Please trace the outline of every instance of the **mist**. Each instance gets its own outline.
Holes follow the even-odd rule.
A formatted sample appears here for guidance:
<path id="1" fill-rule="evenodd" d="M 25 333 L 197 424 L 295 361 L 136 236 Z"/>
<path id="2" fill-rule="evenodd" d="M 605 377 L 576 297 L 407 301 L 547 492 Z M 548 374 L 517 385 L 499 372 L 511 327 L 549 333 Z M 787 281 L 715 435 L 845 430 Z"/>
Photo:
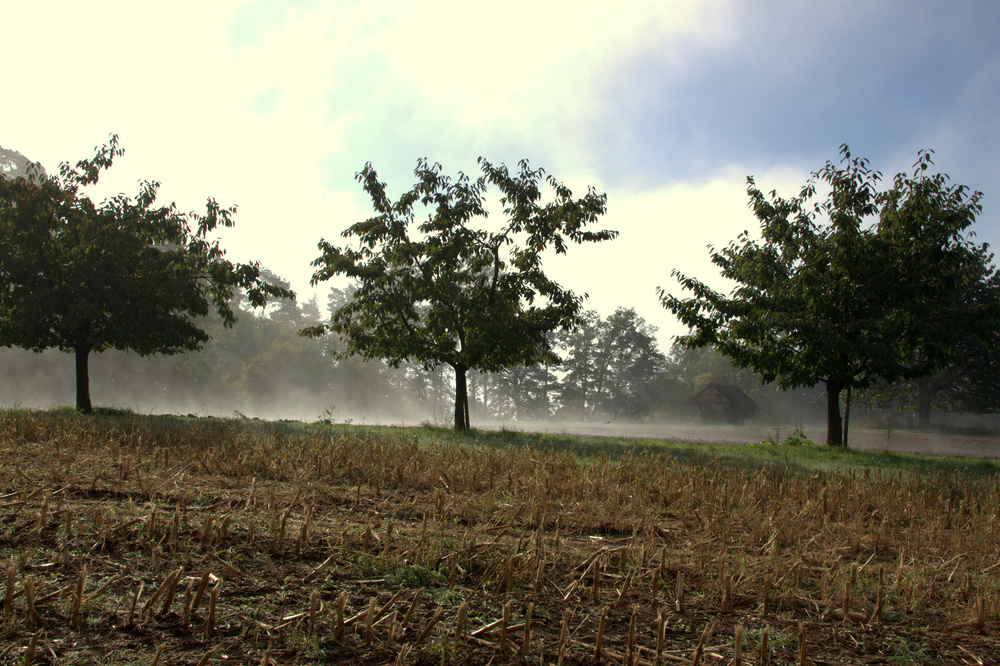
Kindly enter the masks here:
<path id="1" fill-rule="evenodd" d="M 551 367 L 513 368 L 501 373 L 468 372 L 468 390 L 472 427 L 698 441 L 750 441 L 794 429 L 819 430 L 825 427 L 825 398 L 822 386 L 789 391 L 763 383 L 753 372 L 735 367 L 712 348 L 660 350 L 656 330 L 633 310 L 622 308 L 605 318 L 588 311 L 577 329 L 555 333 L 550 341 L 562 363 Z M 447 366 L 430 369 L 404 363 L 396 369 L 379 360 L 339 357 L 344 344 L 332 335 L 317 339 L 299 336 L 300 329 L 325 320 L 315 299 L 301 305 L 291 300 L 273 305 L 264 312 L 239 309 L 239 322 L 230 330 L 211 317 L 198 322 L 211 337 L 201 350 L 174 355 L 142 357 L 133 353 L 111 350 L 90 355 L 90 389 L 95 406 L 145 413 L 365 424 L 434 424 L 450 428 L 454 418 L 454 375 Z M 0 350 L 0 406 L 46 409 L 75 405 L 74 356 L 52 349 L 39 353 L 14 348 Z M 850 427 L 903 428 L 915 426 L 914 387 L 902 384 L 855 392 Z M 736 418 L 708 417 L 691 402 L 700 391 L 713 384 L 736 390 L 752 401 L 753 411 Z M 1000 420 L 992 415 L 951 413 L 958 402 L 941 399 L 931 424 L 970 428 L 999 428 Z M 332 288 L 326 308 L 329 313 L 342 304 L 348 293 Z"/>

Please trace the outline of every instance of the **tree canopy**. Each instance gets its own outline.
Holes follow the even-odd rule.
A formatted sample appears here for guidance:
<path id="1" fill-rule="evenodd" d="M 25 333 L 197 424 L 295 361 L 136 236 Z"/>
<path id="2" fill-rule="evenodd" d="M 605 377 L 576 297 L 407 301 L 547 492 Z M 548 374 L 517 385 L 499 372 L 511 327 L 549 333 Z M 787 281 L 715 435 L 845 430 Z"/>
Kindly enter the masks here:
<path id="1" fill-rule="evenodd" d="M 96 204 L 83 192 L 124 153 L 114 135 L 107 146 L 97 147 L 95 156 L 73 165 L 62 163 L 58 176 L 48 176 L 34 163 L 16 178 L 0 177 L 0 344 L 38 351 L 53 347 L 76 354 L 77 409 L 90 413 L 88 354 L 109 349 L 130 350 L 140 355 L 167 354 L 196 349 L 209 338 L 196 319 L 208 315 L 212 306 L 228 327 L 237 320 L 230 303 L 236 290 L 243 290 L 252 306 L 263 306 L 269 296 L 293 297 L 290 291 L 262 280 L 257 263 L 235 264 L 225 259 L 220 243 L 207 237 L 219 227 L 233 227 L 235 208 L 225 209 L 209 198 L 204 215 L 179 213 L 174 205 L 156 207 L 157 182 L 141 182 L 135 199 L 120 195 Z"/>
<path id="2" fill-rule="evenodd" d="M 842 147 L 842 167 L 829 162 L 812 176 L 798 196 L 786 199 L 772 192 L 766 197 L 748 177 L 750 207 L 761 224 L 759 241 L 745 232 L 721 251 L 712 250 L 711 259 L 736 286 L 728 296 L 676 270 L 672 273 L 693 296 L 684 300 L 659 289 L 662 303 L 691 329 L 680 341 L 690 347 L 713 345 L 740 366 L 759 372 L 764 380 L 788 388 L 825 384 L 827 395 L 828 445 L 847 445 L 841 414 L 841 393 L 855 388 L 865 388 L 878 378 L 892 381 L 929 375 L 953 359 L 960 341 L 967 335 L 984 337 L 997 328 L 997 305 L 963 302 L 963 295 L 983 273 L 993 256 L 970 239 L 969 229 L 980 210 L 980 193 L 949 184 L 947 175 L 927 173 L 932 163 L 930 151 L 921 151 L 912 176 L 899 173 L 888 190 L 878 190 L 881 174 Z M 828 192 L 824 200 L 816 201 L 818 185 Z"/>
<path id="3" fill-rule="evenodd" d="M 593 231 L 585 229 L 606 211 L 606 196 L 591 189 L 578 200 L 561 182 L 522 161 L 516 174 L 479 158 L 482 175 L 474 181 L 462 173 L 456 180 L 442 174 L 442 166 L 419 159 L 415 171 L 416 185 L 392 202 L 370 162 L 355 176 L 371 198 L 376 215 L 345 230 L 342 237 L 357 240 L 356 247 L 340 247 L 320 240 L 321 256 L 314 261 L 313 285 L 341 274 L 359 282 L 349 301 L 335 312 L 329 325 L 305 329 L 307 334 L 319 335 L 331 329 L 344 337 L 347 354 L 383 359 L 393 365 L 412 359 L 429 368 L 444 364 L 456 371 L 455 429 L 469 428 L 466 371 L 499 371 L 510 367 L 557 363 L 547 333 L 576 324 L 583 298 L 553 282 L 541 269 L 542 254 L 548 247 L 565 254 L 569 243 L 597 242 L 614 238 L 618 233 L 609 230 Z M 488 230 L 486 192 L 491 186 L 500 192 L 499 203 L 506 221 L 493 230 Z M 428 217 L 413 229 L 420 205 Z"/>
<path id="4" fill-rule="evenodd" d="M 595 311 L 585 312 L 579 326 L 562 334 L 560 341 L 567 354 L 561 369 L 564 373 L 560 386 L 561 409 L 564 417 L 588 419 L 594 417 L 620 419 L 638 418 L 651 412 L 655 403 L 664 399 L 661 374 L 666 366 L 666 358 L 656 345 L 656 327 L 648 325 L 632 308 L 620 307 L 603 321 Z"/>

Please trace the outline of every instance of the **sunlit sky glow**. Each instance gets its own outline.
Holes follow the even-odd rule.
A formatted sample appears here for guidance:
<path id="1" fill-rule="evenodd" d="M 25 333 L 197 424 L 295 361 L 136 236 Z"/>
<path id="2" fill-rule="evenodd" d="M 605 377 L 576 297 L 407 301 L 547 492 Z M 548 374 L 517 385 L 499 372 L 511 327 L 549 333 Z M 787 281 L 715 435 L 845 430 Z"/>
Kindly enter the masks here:
<path id="1" fill-rule="evenodd" d="M 745 178 L 752 173 L 761 188 L 791 195 L 845 143 L 888 177 L 911 166 L 920 148 L 933 148 L 939 169 L 986 195 L 976 231 L 979 241 L 1000 243 L 1000 4 L 994 0 L 801 2 L 792 0 L 675 2 L 443 2 L 5 2 L 0 5 L 0 91 L 0 145 L 20 151 L 53 172 L 64 159 L 75 163 L 116 132 L 126 152 L 94 193 L 99 197 L 123 191 L 134 196 L 138 179 L 162 181 L 160 202 L 202 210 L 206 196 L 239 208 L 236 229 L 223 238 L 232 260 L 258 260 L 285 278 L 307 299 L 318 239 L 338 240 L 341 231 L 372 212 L 353 175 L 370 160 L 395 196 L 413 184 L 412 169 L 420 156 L 443 165 L 447 173 L 476 173 L 477 156 L 512 166 L 525 157 L 583 195 L 588 184 L 609 195 L 609 211 L 602 225 L 622 232 L 614 242 L 577 248 L 546 265 L 563 285 L 590 296 L 586 306 L 608 315 L 619 305 L 631 307 L 660 330 L 663 344 L 684 329 L 658 303 L 656 287 L 679 293 L 672 268 L 707 279 L 717 274 L 705 246 L 722 246 L 757 224 L 746 207 Z"/>

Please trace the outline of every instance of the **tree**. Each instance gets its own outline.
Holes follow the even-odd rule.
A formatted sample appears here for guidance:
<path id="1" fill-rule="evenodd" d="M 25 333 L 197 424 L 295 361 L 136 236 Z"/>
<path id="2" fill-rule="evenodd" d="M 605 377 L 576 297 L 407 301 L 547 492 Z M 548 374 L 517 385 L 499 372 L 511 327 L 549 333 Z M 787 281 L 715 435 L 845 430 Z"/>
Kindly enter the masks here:
<path id="1" fill-rule="evenodd" d="M 140 355 L 168 354 L 197 349 L 209 338 L 196 319 L 208 315 L 211 304 L 228 328 L 237 320 L 230 303 L 236 289 L 243 289 L 250 304 L 262 308 L 269 296 L 292 297 L 291 291 L 262 281 L 258 264 L 235 264 L 226 260 L 217 240 L 208 240 L 208 235 L 219 227 L 232 227 L 235 208 L 224 209 L 209 198 L 204 215 L 179 213 L 174 205 L 155 207 L 158 182 L 142 182 L 136 199 L 120 195 L 96 205 L 81 189 L 98 182 L 99 175 L 124 153 L 113 134 L 108 145 L 97 148 L 94 158 L 78 162 L 74 168 L 63 162 L 58 176 L 46 176 L 37 165 L 29 165 L 26 174 L 15 178 L 0 177 L 0 344 L 38 351 L 54 347 L 76 355 L 77 410 L 92 412 L 89 385 L 89 353 L 109 349 L 130 350 Z"/>
<path id="2" fill-rule="evenodd" d="M 579 317 L 578 324 L 571 329 L 563 331 L 557 336 L 557 344 L 565 350 L 565 358 L 560 369 L 562 375 L 559 385 L 559 393 L 560 411 L 563 418 L 579 418 L 584 420 L 596 414 L 598 395 L 597 379 L 598 371 L 598 343 L 601 321 L 598 312 L 590 310 L 585 312 Z"/>
<path id="3" fill-rule="evenodd" d="M 919 427 L 929 427 L 932 406 L 951 411 L 981 413 L 991 413 L 1000 409 L 1000 331 L 992 328 L 978 332 L 965 330 L 963 335 L 953 343 L 954 352 L 946 364 L 910 382 L 911 387 L 914 391 Z M 983 306 L 995 306 L 1000 299 L 1000 275 L 992 266 L 964 293 L 960 309 L 969 310 Z M 922 352 L 915 358 L 915 363 L 924 363 L 924 356 Z"/>
<path id="4" fill-rule="evenodd" d="M 648 416 L 653 410 L 657 394 L 656 383 L 666 364 L 666 358 L 659 349 L 655 336 L 657 328 L 648 324 L 631 308 L 620 307 L 603 321 L 599 329 L 599 346 L 597 370 L 597 384 L 599 388 L 598 411 L 612 418 L 636 418 Z"/>
<path id="5" fill-rule="evenodd" d="M 1000 410 L 1000 331 L 994 329 L 992 334 L 976 335 L 966 332 L 958 342 L 950 362 L 942 368 L 930 374 L 891 385 L 881 381 L 865 392 L 866 401 L 884 409 L 893 407 L 917 412 L 917 427 L 930 427 L 931 410 L 986 414 Z M 1000 300 L 1000 274 L 991 266 L 988 271 L 965 295 L 964 308 L 972 308 L 979 304 L 992 304 Z"/>
<path id="6" fill-rule="evenodd" d="M 987 252 L 964 236 L 980 210 L 980 193 L 947 184 L 947 176 L 925 174 L 931 164 L 930 151 L 921 151 L 912 178 L 901 173 L 887 192 L 876 189 L 882 175 L 842 146 L 843 168 L 830 163 L 813 175 L 797 197 L 785 200 L 772 191 L 767 198 L 748 177 L 750 206 L 761 225 L 761 241 L 753 240 L 746 231 L 711 258 L 724 277 L 737 283 L 729 296 L 716 292 L 698 280 L 673 271 L 682 286 L 695 296 L 683 300 L 659 290 L 662 303 L 692 330 L 679 340 L 690 347 L 713 345 L 741 367 L 748 367 L 785 389 L 824 383 L 827 396 L 827 445 L 847 445 L 841 414 L 841 394 L 846 390 L 849 411 L 851 389 L 866 387 L 879 378 L 891 381 L 928 375 L 949 362 L 963 333 L 981 334 L 997 324 L 997 307 L 961 308 L 958 301 L 981 270 Z M 830 190 L 824 202 L 814 202 L 819 182 Z"/>
<path id="7" fill-rule="evenodd" d="M 564 416 L 612 418 L 643 418 L 651 415 L 662 394 L 662 373 L 666 365 L 666 359 L 658 347 L 655 336 L 657 328 L 649 325 L 631 308 L 619 308 L 603 321 L 595 311 L 585 313 L 581 326 L 561 337 L 566 350 L 566 360 L 562 368 L 565 372 L 560 383 Z"/>
<path id="8" fill-rule="evenodd" d="M 340 274 L 359 282 L 348 303 L 336 311 L 330 324 L 304 330 L 305 334 L 319 335 L 331 329 L 344 337 L 348 354 L 384 359 L 394 367 L 410 358 L 428 368 L 446 364 L 455 371 L 455 429 L 469 428 L 467 370 L 496 372 L 513 366 L 557 363 L 547 333 L 575 325 L 583 299 L 547 277 L 541 267 L 542 252 L 551 247 L 559 254 L 567 251 L 567 243 L 595 242 L 615 238 L 617 232 L 584 230 L 606 211 L 606 197 L 589 188 L 586 196 L 575 200 L 569 188 L 522 160 L 517 174 L 479 158 L 482 175 L 474 181 L 463 173 L 455 180 L 441 174 L 442 166 L 418 160 L 414 187 L 392 203 L 370 162 L 355 176 L 371 198 L 376 215 L 345 230 L 343 238 L 356 238 L 359 246 L 342 248 L 320 240 L 321 256 L 314 261 L 313 285 Z M 485 192 L 495 186 L 506 221 L 495 232 L 485 229 L 487 213 Z M 411 236 L 419 204 L 428 215 Z M 551 187 L 551 201 L 543 204 L 542 180 Z"/>
<path id="9" fill-rule="evenodd" d="M 14 177 L 24 174 L 30 161 L 24 155 L 17 151 L 0 146 L 0 177 Z"/>

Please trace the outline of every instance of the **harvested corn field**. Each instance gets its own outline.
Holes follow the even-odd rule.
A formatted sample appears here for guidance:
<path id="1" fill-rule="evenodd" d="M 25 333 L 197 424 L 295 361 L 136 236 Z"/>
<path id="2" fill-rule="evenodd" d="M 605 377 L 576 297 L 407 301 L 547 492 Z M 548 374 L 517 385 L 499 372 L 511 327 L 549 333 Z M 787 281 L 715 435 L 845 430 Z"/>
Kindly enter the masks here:
<path id="1" fill-rule="evenodd" d="M 987 664 L 1000 655 L 1000 487 L 991 466 L 930 472 L 898 466 L 809 468 L 791 457 L 727 458 L 707 447 L 609 446 L 541 435 L 293 424 L 120 415 L 97 415 L 0 411 L 0 557 L 3 589 L 0 663 L 77 664 L 561 663 L 566 664 Z"/>

